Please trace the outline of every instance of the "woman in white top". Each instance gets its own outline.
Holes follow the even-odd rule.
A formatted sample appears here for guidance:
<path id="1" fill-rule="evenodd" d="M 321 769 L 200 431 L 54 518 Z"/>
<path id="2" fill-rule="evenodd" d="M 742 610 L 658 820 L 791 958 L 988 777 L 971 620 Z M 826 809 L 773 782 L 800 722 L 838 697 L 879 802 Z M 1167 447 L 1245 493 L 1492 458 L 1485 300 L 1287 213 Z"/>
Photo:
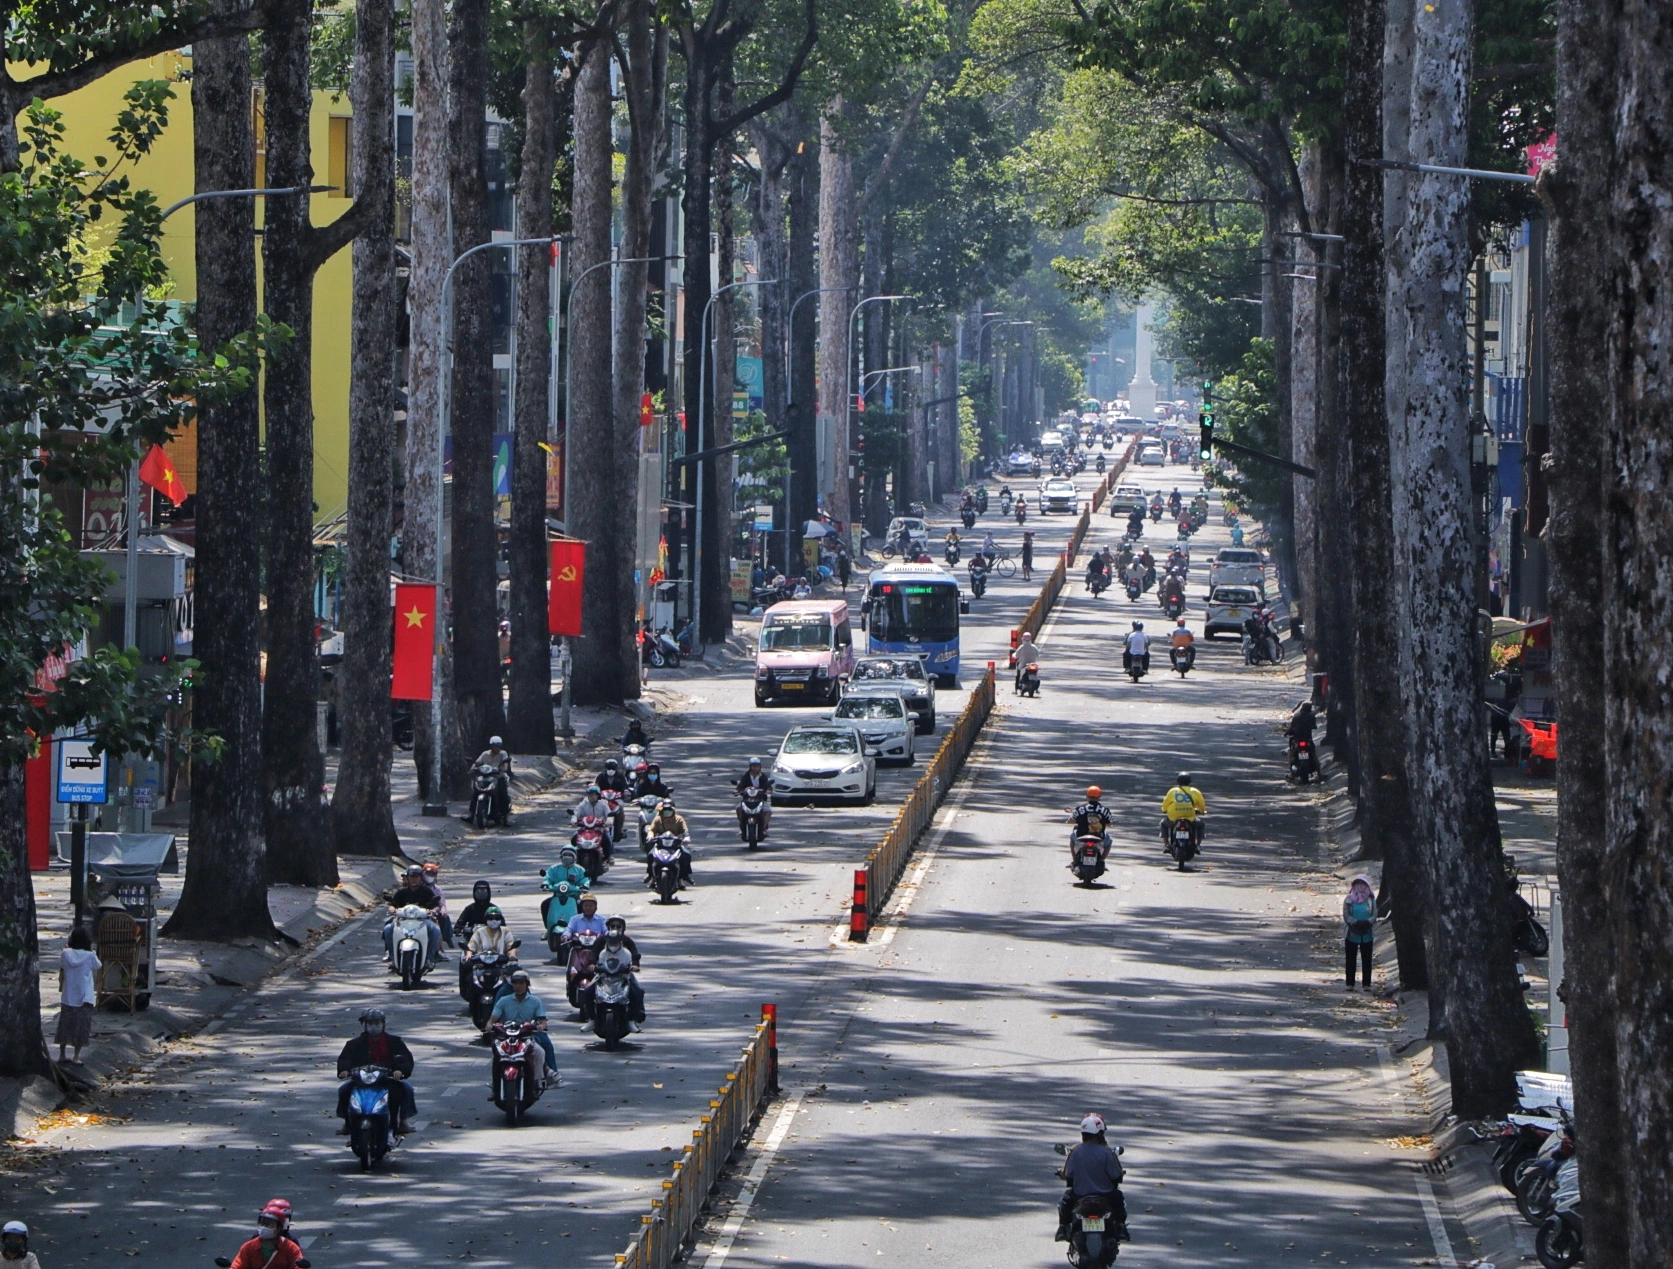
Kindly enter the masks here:
<path id="1" fill-rule="evenodd" d="M 59 1047 L 59 1063 L 65 1063 L 65 1048 L 73 1048 L 75 1054 L 69 1061 L 79 1066 L 81 1050 L 90 1042 L 95 1001 L 95 975 L 102 963 L 91 947 L 91 939 L 85 927 L 78 925 L 70 933 L 67 946 L 62 950 L 60 974 L 61 1008 L 54 1039 Z"/>

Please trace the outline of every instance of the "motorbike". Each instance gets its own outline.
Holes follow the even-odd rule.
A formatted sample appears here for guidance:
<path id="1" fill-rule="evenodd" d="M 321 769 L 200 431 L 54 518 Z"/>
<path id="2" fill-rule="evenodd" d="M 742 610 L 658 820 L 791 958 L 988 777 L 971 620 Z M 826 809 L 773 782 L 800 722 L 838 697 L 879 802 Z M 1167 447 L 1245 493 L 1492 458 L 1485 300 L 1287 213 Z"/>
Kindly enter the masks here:
<path id="1" fill-rule="evenodd" d="M 1054 476 L 1060 476 L 1064 474 L 1064 465 L 1061 455 L 1054 455 L 1051 461 L 1051 471 Z"/>
<path id="2" fill-rule="evenodd" d="M 1262 664 L 1277 664 L 1283 662 L 1284 654 L 1282 643 L 1270 629 L 1264 629 L 1258 640 L 1245 631 L 1241 638 L 1241 648 L 1245 664 L 1251 665 Z"/>
<path id="3" fill-rule="evenodd" d="M 978 512 L 982 514 L 986 513 L 988 509 L 988 502 L 989 496 L 985 486 L 979 486 L 974 492 L 975 501 Z"/>
<path id="4" fill-rule="evenodd" d="M 1018 683 L 1017 690 L 1020 695 L 1037 698 L 1040 686 L 1039 666 L 1032 662 L 1024 667 Z"/>
<path id="5" fill-rule="evenodd" d="M 754 849 L 759 843 L 763 835 L 768 804 L 768 795 L 765 790 L 750 788 L 741 793 L 737 811 L 742 816 L 744 839 L 750 849 Z"/>
<path id="6" fill-rule="evenodd" d="M 402 990 L 409 990 L 418 986 L 427 970 L 428 940 L 428 913 L 424 908 L 410 904 L 396 910 L 393 917 L 391 970 L 400 975 Z"/>
<path id="7" fill-rule="evenodd" d="M 960 545 L 955 542 L 950 542 L 945 545 L 944 556 L 948 568 L 956 567 L 961 557 Z"/>
<path id="8" fill-rule="evenodd" d="M 1115 443 L 1115 439 L 1113 435 L 1107 434 L 1103 439 L 1103 448 L 1106 450 L 1113 450 Z"/>
<path id="9" fill-rule="evenodd" d="M 485 952 L 475 958 L 471 971 L 471 993 L 469 1005 L 473 1026 L 479 1031 L 487 1025 L 498 987 L 517 966 L 514 957 Z"/>
<path id="10" fill-rule="evenodd" d="M 961 510 L 961 522 L 967 531 L 974 528 L 976 520 L 976 514 L 974 508 L 967 506 Z"/>
<path id="11" fill-rule="evenodd" d="M 1105 456 L 1100 452 L 1095 459 L 1095 469 L 1097 474 L 1104 474 L 1106 467 L 1106 463 Z"/>
<path id="12" fill-rule="evenodd" d="M 505 776 L 502 771 L 490 764 L 483 763 L 474 768 L 472 779 L 472 795 L 468 817 L 471 824 L 478 829 L 486 829 L 491 823 L 505 828 L 508 821 L 506 812 L 495 809 L 496 800 L 508 805 L 509 797 L 500 792 L 504 789 Z"/>
<path id="13" fill-rule="evenodd" d="M 793 587 L 783 579 L 758 587 L 752 588 L 751 595 L 754 606 L 766 608 L 790 599 L 793 594 Z"/>
<path id="14" fill-rule="evenodd" d="M 601 792 L 601 797 L 607 807 L 610 824 L 612 842 L 620 841 L 624 827 L 624 807 L 625 795 L 623 791 L 605 788 Z"/>
<path id="15" fill-rule="evenodd" d="M 1015 505 L 1014 516 L 1016 523 L 1020 526 L 1025 522 L 1027 514 L 1026 504 L 1019 500 Z"/>
<path id="16" fill-rule="evenodd" d="M 1136 601 L 1140 599 L 1143 592 L 1142 581 L 1139 577 L 1129 577 L 1126 581 L 1125 586 L 1126 594 L 1129 601 Z"/>
<path id="17" fill-rule="evenodd" d="M 579 895 L 577 888 L 565 877 L 554 884 L 543 874 L 542 887 L 550 892 L 541 905 L 541 913 L 546 932 L 547 947 L 561 965 L 567 957 L 567 946 L 563 940 L 563 932 L 570 918 L 577 914 Z"/>
<path id="18" fill-rule="evenodd" d="M 638 841 L 641 851 L 647 850 L 650 835 L 650 827 L 656 818 L 661 799 L 653 795 L 648 795 L 638 799 L 637 803 Z"/>
<path id="19" fill-rule="evenodd" d="M 353 1069 L 350 1074 L 353 1085 L 349 1094 L 349 1146 L 359 1160 L 363 1172 L 368 1171 L 402 1140 L 394 1135 L 389 1083 L 397 1076 L 388 1068 L 376 1065 L 367 1065 Z"/>
<path id="20" fill-rule="evenodd" d="M 566 979 L 566 993 L 569 1004 L 576 1009 L 580 1008 L 580 989 L 591 975 L 598 950 L 600 935 L 593 931 L 581 931 L 570 940 Z"/>
<path id="21" fill-rule="evenodd" d="M 1109 574 L 1104 570 L 1088 573 L 1087 582 L 1087 588 L 1093 597 L 1099 597 L 1109 588 L 1110 582 Z"/>
<path id="22" fill-rule="evenodd" d="M 1536 957 L 1545 957 L 1549 952 L 1549 938 L 1545 929 L 1538 922 L 1534 908 L 1520 893 L 1514 856 L 1506 855 L 1505 860 L 1507 901 L 1511 909 L 1512 942 L 1516 951 Z"/>
<path id="23" fill-rule="evenodd" d="M 573 840 L 577 853 L 577 863 L 586 873 L 589 884 L 596 884 L 608 869 L 609 863 L 606 857 L 604 835 L 607 830 L 603 822 L 596 817 L 587 816 L 579 823 Z"/>
<path id="24" fill-rule="evenodd" d="M 1572 1134 L 1566 1129 L 1549 1135 L 1533 1159 L 1520 1165 L 1516 1175 L 1516 1199 L 1518 1210 L 1530 1225 L 1540 1227 L 1553 1214 L 1558 1173 L 1563 1163 L 1575 1154 Z"/>
<path id="25" fill-rule="evenodd" d="M 1558 1170 L 1553 1198 L 1553 1210 L 1538 1230 L 1535 1241 L 1536 1256 L 1544 1269 L 1568 1269 L 1584 1260 L 1583 1226 L 1579 1206 L 1580 1190 L 1578 1161 L 1571 1158 L 1562 1163 Z"/>
<path id="26" fill-rule="evenodd" d="M 1069 1240 L 1066 1255 L 1069 1263 L 1079 1269 L 1109 1269 L 1118 1257 L 1120 1241 L 1127 1237 L 1124 1202 L 1117 1191 L 1114 1200 L 1100 1196 L 1090 1196 L 1077 1199 L 1071 1213 Z M 1066 1156 L 1070 1147 L 1058 1144 L 1053 1147 L 1057 1154 Z M 1122 1147 L 1115 1146 L 1117 1156 L 1123 1153 Z M 1122 1210 L 1117 1212 L 1116 1201 L 1120 1201 Z M 1062 1176 L 1061 1167 L 1056 1174 Z"/>
<path id="27" fill-rule="evenodd" d="M 654 631 L 646 631 L 641 646 L 643 662 L 653 668 L 679 668 L 681 661 L 681 653 L 678 643 L 666 629 Z"/>
<path id="28" fill-rule="evenodd" d="M 1186 599 L 1184 593 L 1165 594 L 1162 599 L 1162 609 L 1167 619 L 1172 620 L 1183 614 L 1186 606 Z"/>
<path id="29" fill-rule="evenodd" d="M 1169 854 L 1176 861 L 1179 871 L 1185 871 L 1187 865 L 1197 852 L 1198 844 L 1195 821 L 1181 819 L 1169 822 L 1164 832 L 1164 840 Z"/>
<path id="30" fill-rule="evenodd" d="M 1195 643 L 1191 643 L 1181 647 L 1170 647 L 1170 661 L 1171 667 L 1183 680 L 1194 665 L 1196 650 Z"/>
<path id="31" fill-rule="evenodd" d="M 526 1111 L 539 1099 L 542 1089 L 533 1077 L 530 1051 L 536 1042 L 532 1037 L 536 1029 L 534 1022 L 524 1023 L 496 1023 L 492 1029 L 492 1064 L 490 1074 L 492 1101 L 505 1114 L 508 1125 L 516 1126 Z"/>
<path id="32" fill-rule="evenodd" d="M 1148 672 L 1148 653 L 1136 655 L 1130 652 L 1123 652 L 1123 666 L 1124 670 L 1135 684 Z"/>
<path id="33" fill-rule="evenodd" d="M 970 584 L 973 597 L 979 599 L 984 596 L 987 584 L 987 568 L 976 567 L 973 563 L 970 569 Z"/>
<path id="34" fill-rule="evenodd" d="M 1106 871 L 1103 841 L 1100 835 L 1088 834 L 1076 838 L 1071 868 L 1078 884 L 1089 885 Z"/>
<path id="35" fill-rule="evenodd" d="M 1547 1139 L 1562 1128 L 1562 1120 L 1547 1115 L 1512 1113 L 1500 1133 L 1492 1161 L 1494 1172 L 1506 1190 L 1515 1195 L 1518 1174 L 1522 1166 L 1536 1156 Z"/>
<path id="36" fill-rule="evenodd" d="M 1150 517 L 1153 522 L 1159 522 L 1162 516 L 1163 508 L 1160 501 L 1155 501 L 1150 504 Z"/>
<path id="37" fill-rule="evenodd" d="M 1320 777 L 1320 773 L 1315 745 L 1310 737 L 1291 736 L 1289 746 L 1289 779 L 1303 784 Z"/>
<path id="38" fill-rule="evenodd" d="M 1010 491 L 1006 490 L 1000 494 L 1001 511 L 1003 515 L 1009 515 L 1011 511 L 1014 500 L 1014 496 Z"/>
<path id="39" fill-rule="evenodd" d="M 670 833 L 658 834 L 651 842 L 648 853 L 652 886 L 657 892 L 662 903 L 668 904 L 678 903 L 681 845 L 678 835 Z"/>
<path id="40" fill-rule="evenodd" d="M 599 972 L 592 982 L 592 1010 L 591 1017 L 594 1033 L 602 1041 L 606 1051 L 614 1051 L 620 1048 L 622 1039 L 631 1032 L 629 1009 L 631 972 L 626 970 L 614 972 Z"/>

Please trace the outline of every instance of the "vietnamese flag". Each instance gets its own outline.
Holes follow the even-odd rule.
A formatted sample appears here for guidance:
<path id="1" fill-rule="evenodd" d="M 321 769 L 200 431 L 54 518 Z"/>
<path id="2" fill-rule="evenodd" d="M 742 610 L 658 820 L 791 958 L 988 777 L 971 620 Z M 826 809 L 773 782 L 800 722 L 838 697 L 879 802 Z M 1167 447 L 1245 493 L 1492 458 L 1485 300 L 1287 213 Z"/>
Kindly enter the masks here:
<path id="1" fill-rule="evenodd" d="M 585 567 L 585 542 L 573 539 L 562 539 L 551 542 L 548 622 L 550 635 L 580 636 Z"/>
<path id="2" fill-rule="evenodd" d="M 187 491 L 172 463 L 160 445 L 154 444 L 141 465 L 138 473 L 140 480 L 165 496 L 176 508 L 183 503 L 187 496 Z"/>
<path id="3" fill-rule="evenodd" d="M 432 675 L 437 636 L 437 586 L 401 583 L 396 585 L 391 699 L 429 701 L 432 696 Z"/>

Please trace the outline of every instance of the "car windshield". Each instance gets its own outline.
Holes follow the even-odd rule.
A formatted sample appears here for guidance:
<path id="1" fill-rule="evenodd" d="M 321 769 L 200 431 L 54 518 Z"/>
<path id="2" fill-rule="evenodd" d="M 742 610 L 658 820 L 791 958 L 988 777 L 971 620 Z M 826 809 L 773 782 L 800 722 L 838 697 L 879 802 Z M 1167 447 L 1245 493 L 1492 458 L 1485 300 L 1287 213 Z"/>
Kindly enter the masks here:
<path id="1" fill-rule="evenodd" d="M 859 752 L 854 734 L 846 731 L 801 731 L 788 734 L 781 751 L 786 754 L 818 754 L 839 755 Z"/>
<path id="2" fill-rule="evenodd" d="M 1225 564 L 1247 564 L 1252 565 L 1260 563 L 1260 557 L 1257 552 L 1249 550 L 1222 550 L 1218 556 L 1219 562 Z"/>
<path id="3" fill-rule="evenodd" d="M 1118 490 L 1118 496 L 1125 497 L 1134 497 L 1143 498 L 1144 492 L 1141 488 L 1134 486 L 1128 486 L 1122 487 Z"/>
<path id="4" fill-rule="evenodd" d="M 956 586 L 925 583 L 887 584 L 873 594 L 872 633 L 877 640 L 885 642 L 915 639 L 931 643 L 947 642 L 958 638 L 959 624 L 958 595 Z"/>
<path id="5" fill-rule="evenodd" d="M 923 680 L 925 676 L 922 663 L 915 659 L 896 660 L 866 660 L 858 662 L 852 675 L 853 681 L 906 679 Z"/>
<path id="6" fill-rule="evenodd" d="M 905 715 L 899 699 L 888 697 L 846 697 L 839 704 L 835 712 L 836 718 L 862 720 L 899 719 Z"/>
<path id="7" fill-rule="evenodd" d="M 769 617 L 760 634 L 760 649 L 770 651 L 803 650 L 826 650 L 832 646 L 832 628 L 827 616 L 815 614 Z"/>
<path id="8" fill-rule="evenodd" d="M 1254 590 L 1241 588 L 1221 588 L 1214 592 L 1213 601 L 1217 603 L 1230 604 L 1251 604 L 1256 602 L 1256 594 Z"/>

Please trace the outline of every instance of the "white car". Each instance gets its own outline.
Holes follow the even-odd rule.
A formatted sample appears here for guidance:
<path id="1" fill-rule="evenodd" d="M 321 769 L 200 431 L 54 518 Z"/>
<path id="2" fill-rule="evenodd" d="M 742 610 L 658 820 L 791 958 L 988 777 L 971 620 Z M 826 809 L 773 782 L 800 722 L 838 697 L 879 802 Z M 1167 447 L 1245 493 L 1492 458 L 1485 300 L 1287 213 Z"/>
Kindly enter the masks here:
<path id="1" fill-rule="evenodd" d="M 1148 501 L 1146 491 L 1138 485 L 1119 485 L 1110 499 L 1110 512 L 1111 516 L 1129 515 L 1135 509 L 1148 510 Z"/>
<path id="2" fill-rule="evenodd" d="M 879 759 L 910 765 L 915 761 L 915 738 L 918 717 L 894 691 L 851 687 L 830 715 L 825 716 L 830 722 L 850 724 L 860 729 L 866 748 L 875 751 Z"/>
<path id="3" fill-rule="evenodd" d="M 1221 632 L 1240 633 L 1245 620 L 1253 614 L 1255 608 L 1261 601 L 1261 592 L 1254 587 L 1244 586 L 1217 586 L 1212 591 L 1207 605 L 1204 636 L 1211 639 Z"/>
<path id="4" fill-rule="evenodd" d="M 1040 448 L 1045 451 L 1049 451 L 1061 447 L 1064 443 L 1063 433 L 1055 429 L 1049 429 L 1042 433 L 1040 439 Z"/>
<path id="5" fill-rule="evenodd" d="M 927 672 L 923 659 L 907 656 L 870 656 L 857 659 L 846 690 L 853 691 L 879 690 L 900 696 L 917 716 L 919 734 L 934 733 L 936 724 L 936 679 Z"/>
<path id="6" fill-rule="evenodd" d="M 1066 478 L 1060 477 L 1047 480 L 1041 485 L 1039 509 L 1041 513 L 1054 512 L 1073 513 L 1077 508 L 1077 491 L 1072 481 Z"/>
<path id="7" fill-rule="evenodd" d="M 903 527 L 907 532 L 913 545 L 920 546 L 927 554 L 929 543 L 929 527 L 923 519 L 915 517 L 894 517 L 889 523 L 885 542 L 889 544 L 898 543 Z"/>
<path id="8" fill-rule="evenodd" d="M 775 805 L 796 798 L 845 798 L 863 805 L 874 799 L 876 783 L 875 749 L 866 746 L 858 729 L 848 722 L 793 728 L 785 737 L 770 769 L 771 799 Z"/>
<path id="9" fill-rule="evenodd" d="M 1141 446 L 1138 456 L 1138 465 L 1164 467 L 1166 462 L 1164 449 L 1161 444 L 1148 442 Z"/>
<path id="10" fill-rule="evenodd" d="M 1264 589 L 1267 578 L 1267 566 L 1259 550 L 1246 548 L 1222 548 L 1210 562 L 1208 583 L 1211 591 L 1220 586 L 1251 586 Z"/>
<path id="11" fill-rule="evenodd" d="M 1019 449 L 1012 452 L 1008 460 L 1008 473 L 1013 475 L 1020 474 L 1032 474 L 1037 468 L 1037 461 L 1033 455 L 1023 450 Z"/>

